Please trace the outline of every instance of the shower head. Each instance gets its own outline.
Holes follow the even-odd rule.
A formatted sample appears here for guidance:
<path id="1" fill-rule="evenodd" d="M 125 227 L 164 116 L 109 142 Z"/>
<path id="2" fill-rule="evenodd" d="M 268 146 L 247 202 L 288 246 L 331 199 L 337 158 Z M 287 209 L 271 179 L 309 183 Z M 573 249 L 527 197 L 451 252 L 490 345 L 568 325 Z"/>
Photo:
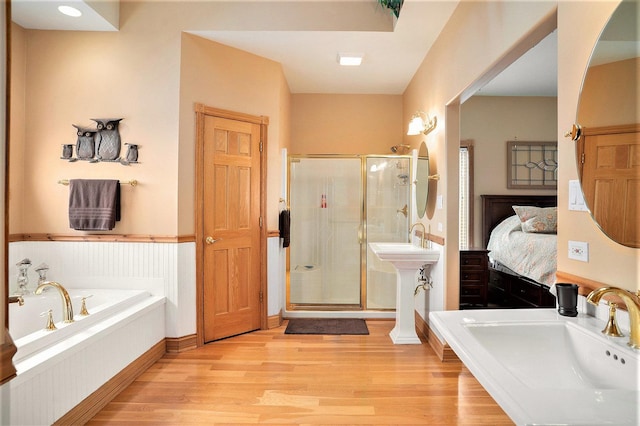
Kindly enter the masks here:
<path id="1" fill-rule="evenodd" d="M 402 154 L 406 152 L 410 147 L 409 145 L 403 144 L 398 144 L 400 145 L 395 145 L 390 148 L 391 152 L 395 154 Z"/>

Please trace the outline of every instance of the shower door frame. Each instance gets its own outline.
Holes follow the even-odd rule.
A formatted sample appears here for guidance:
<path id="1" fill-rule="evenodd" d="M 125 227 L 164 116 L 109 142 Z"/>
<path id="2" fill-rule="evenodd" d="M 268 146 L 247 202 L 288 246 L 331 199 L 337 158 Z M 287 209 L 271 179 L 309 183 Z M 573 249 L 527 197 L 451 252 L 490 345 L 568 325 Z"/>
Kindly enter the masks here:
<path id="1" fill-rule="evenodd" d="M 369 310 L 367 306 L 367 212 L 366 204 L 367 196 L 367 158 L 407 159 L 409 164 L 409 177 L 413 176 L 412 155 L 357 154 L 288 154 L 287 159 L 287 198 L 289 206 L 291 198 L 291 165 L 294 160 L 307 159 L 360 159 L 360 174 L 361 194 L 359 202 L 360 218 L 358 237 L 360 244 L 360 304 L 301 303 L 291 303 L 290 298 L 290 250 L 286 250 L 285 307 L 287 311 L 362 311 Z M 412 218 L 411 188 L 408 195 L 408 218 Z M 391 312 L 396 308 L 377 308 L 373 310 L 382 312 L 386 311 Z"/>

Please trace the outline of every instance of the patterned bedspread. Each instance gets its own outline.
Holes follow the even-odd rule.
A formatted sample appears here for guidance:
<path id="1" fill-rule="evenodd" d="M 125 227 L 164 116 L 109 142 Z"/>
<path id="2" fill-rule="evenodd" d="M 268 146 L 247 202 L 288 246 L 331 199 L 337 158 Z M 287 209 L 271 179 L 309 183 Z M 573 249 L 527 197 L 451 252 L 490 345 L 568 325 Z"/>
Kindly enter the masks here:
<path id="1" fill-rule="evenodd" d="M 515 215 L 506 219 L 494 228 L 491 234 L 487 249 L 491 251 L 489 255 L 491 259 L 499 262 L 516 273 L 540 283 L 550 286 L 555 283 L 557 264 L 557 236 L 553 234 L 527 233 L 522 232 L 519 218 Z"/>

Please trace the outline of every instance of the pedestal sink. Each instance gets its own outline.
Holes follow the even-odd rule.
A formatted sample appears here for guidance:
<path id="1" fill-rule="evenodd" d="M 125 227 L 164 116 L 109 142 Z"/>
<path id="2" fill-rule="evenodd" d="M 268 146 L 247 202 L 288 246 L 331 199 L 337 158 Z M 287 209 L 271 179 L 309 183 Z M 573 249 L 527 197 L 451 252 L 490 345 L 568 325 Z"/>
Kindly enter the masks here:
<path id="1" fill-rule="evenodd" d="M 369 247 L 380 260 L 390 262 L 395 267 L 397 275 L 396 320 L 396 324 L 390 335 L 394 344 L 420 344 L 421 342 L 415 330 L 414 303 L 414 293 L 416 285 L 415 275 L 419 268 L 426 264 L 430 265 L 436 263 L 439 258 L 439 251 L 422 248 L 409 243 L 369 243 Z"/>

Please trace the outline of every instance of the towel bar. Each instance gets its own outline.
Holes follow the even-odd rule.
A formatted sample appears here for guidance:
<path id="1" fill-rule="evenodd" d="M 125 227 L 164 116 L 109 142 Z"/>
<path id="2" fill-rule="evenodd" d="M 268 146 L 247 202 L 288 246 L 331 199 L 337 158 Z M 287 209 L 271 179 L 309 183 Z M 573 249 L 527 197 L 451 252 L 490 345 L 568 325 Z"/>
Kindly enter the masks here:
<path id="1" fill-rule="evenodd" d="M 121 180 L 120 185 L 129 185 L 134 187 L 137 186 L 138 182 L 138 181 L 134 179 L 134 180 L 126 181 L 122 181 Z M 68 179 L 58 180 L 58 184 L 65 185 L 69 185 L 69 181 Z"/>

